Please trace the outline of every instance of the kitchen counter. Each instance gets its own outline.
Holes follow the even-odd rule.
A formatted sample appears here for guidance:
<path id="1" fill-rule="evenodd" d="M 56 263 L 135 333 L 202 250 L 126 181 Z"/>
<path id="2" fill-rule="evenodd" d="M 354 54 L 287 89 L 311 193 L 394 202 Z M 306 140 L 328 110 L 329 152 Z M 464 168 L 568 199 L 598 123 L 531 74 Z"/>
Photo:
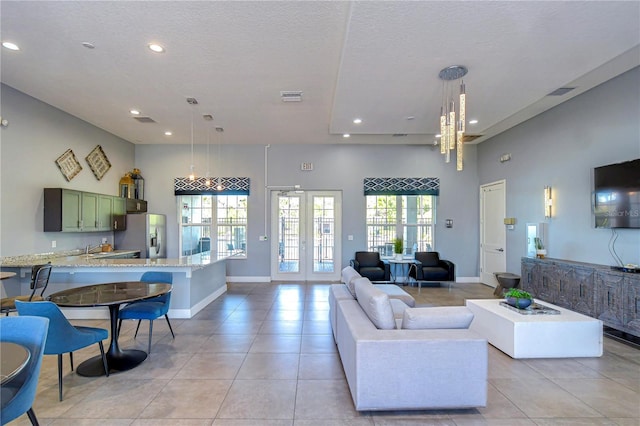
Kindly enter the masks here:
<path id="1" fill-rule="evenodd" d="M 211 255 L 207 253 L 199 253 L 194 255 L 177 258 L 161 259 L 117 258 L 112 257 L 130 254 L 136 254 L 140 251 L 117 250 L 110 252 L 102 252 L 91 254 L 57 254 L 49 253 L 33 255 L 7 257 L 0 259 L 0 266 L 4 268 L 30 268 L 35 265 L 51 262 L 53 268 L 68 267 L 91 267 L 98 268 L 107 266 L 124 268 L 131 267 L 151 266 L 156 267 L 189 267 L 192 269 L 198 269 L 227 258 L 223 256 Z"/>
<path id="2" fill-rule="evenodd" d="M 49 294 L 70 288 L 100 283 L 128 281 L 137 281 L 143 273 L 152 270 L 160 270 L 173 273 L 173 286 L 171 304 L 169 315 L 173 318 L 190 318 L 226 291 L 226 257 L 208 253 L 199 253 L 194 255 L 166 259 L 106 258 L 100 253 L 87 255 L 74 252 L 48 253 L 33 255 L 0 258 L 0 265 L 4 271 L 15 272 L 17 276 L 1 282 L 3 297 L 28 293 L 31 270 L 33 265 L 51 262 L 52 270 L 45 297 Z M 81 309 L 63 309 L 67 318 L 80 319 L 108 318 L 108 311 L 97 308 Z M 118 251 L 104 253 L 119 255 Z"/>

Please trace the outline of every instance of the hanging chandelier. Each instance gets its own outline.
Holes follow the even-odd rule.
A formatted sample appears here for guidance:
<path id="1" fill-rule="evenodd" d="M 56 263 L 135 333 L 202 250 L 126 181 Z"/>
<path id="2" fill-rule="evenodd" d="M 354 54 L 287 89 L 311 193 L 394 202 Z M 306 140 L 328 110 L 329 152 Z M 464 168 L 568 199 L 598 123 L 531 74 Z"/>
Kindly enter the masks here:
<path id="1" fill-rule="evenodd" d="M 459 171 L 463 170 L 463 142 L 465 130 L 466 110 L 466 95 L 464 81 L 462 80 L 460 85 L 458 109 L 458 116 L 456 120 L 456 112 L 455 97 L 451 82 L 460 79 L 466 75 L 468 71 L 466 67 L 459 65 L 453 65 L 442 69 L 439 73 L 439 77 L 443 82 L 442 100 L 440 118 L 440 150 L 441 154 L 445 155 L 445 161 L 449 164 L 451 157 L 451 150 L 457 150 L 456 161 L 456 169 Z"/>

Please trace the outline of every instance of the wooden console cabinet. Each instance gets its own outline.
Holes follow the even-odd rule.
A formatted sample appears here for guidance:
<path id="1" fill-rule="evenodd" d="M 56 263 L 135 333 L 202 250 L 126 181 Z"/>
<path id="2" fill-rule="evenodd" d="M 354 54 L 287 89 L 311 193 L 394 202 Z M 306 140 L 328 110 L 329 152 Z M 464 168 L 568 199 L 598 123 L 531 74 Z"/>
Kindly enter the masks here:
<path id="1" fill-rule="evenodd" d="M 630 273 L 613 270 L 608 266 L 546 258 L 542 259 L 523 257 L 521 264 L 521 287 L 532 294 L 536 298 L 602 320 L 605 326 L 640 337 L 640 274 Z"/>

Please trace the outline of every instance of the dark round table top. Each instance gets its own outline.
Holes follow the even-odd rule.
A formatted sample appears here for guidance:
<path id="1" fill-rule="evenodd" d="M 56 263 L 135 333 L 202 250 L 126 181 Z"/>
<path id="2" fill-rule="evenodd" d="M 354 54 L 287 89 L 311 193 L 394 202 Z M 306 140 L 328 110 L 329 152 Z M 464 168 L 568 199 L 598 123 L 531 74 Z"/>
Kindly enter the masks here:
<path id="1" fill-rule="evenodd" d="M 116 305 L 159 296 L 168 292 L 171 290 L 171 284 L 161 283 L 152 283 L 136 281 L 129 282 L 120 282 L 97 284 L 69 289 L 51 294 L 47 299 L 60 306 L 67 307 L 79 307 L 102 306 Z"/>
<path id="2" fill-rule="evenodd" d="M 30 358 L 30 351 L 22 345 L 11 342 L 0 342 L 0 383 L 4 384 L 8 382 L 19 373 L 21 372 L 28 362 Z"/>

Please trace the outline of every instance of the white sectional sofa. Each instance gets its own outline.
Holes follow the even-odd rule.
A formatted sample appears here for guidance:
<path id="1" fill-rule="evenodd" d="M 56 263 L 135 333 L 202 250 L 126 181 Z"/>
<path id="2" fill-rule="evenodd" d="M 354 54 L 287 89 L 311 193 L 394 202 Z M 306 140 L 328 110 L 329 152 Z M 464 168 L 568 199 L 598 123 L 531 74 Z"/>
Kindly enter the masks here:
<path id="1" fill-rule="evenodd" d="M 331 324 L 356 411 L 381 410 L 407 410 L 484 407 L 487 400 L 487 370 L 488 362 L 487 341 L 468 329 L 474 315 L 465 307 L 410 307 L 398 299 L 394 302 L 387 294 L 370 283 L 366 278 L 354 280 L 356 297 L 342 284 L 331 285 L 329 299 Z"/>

